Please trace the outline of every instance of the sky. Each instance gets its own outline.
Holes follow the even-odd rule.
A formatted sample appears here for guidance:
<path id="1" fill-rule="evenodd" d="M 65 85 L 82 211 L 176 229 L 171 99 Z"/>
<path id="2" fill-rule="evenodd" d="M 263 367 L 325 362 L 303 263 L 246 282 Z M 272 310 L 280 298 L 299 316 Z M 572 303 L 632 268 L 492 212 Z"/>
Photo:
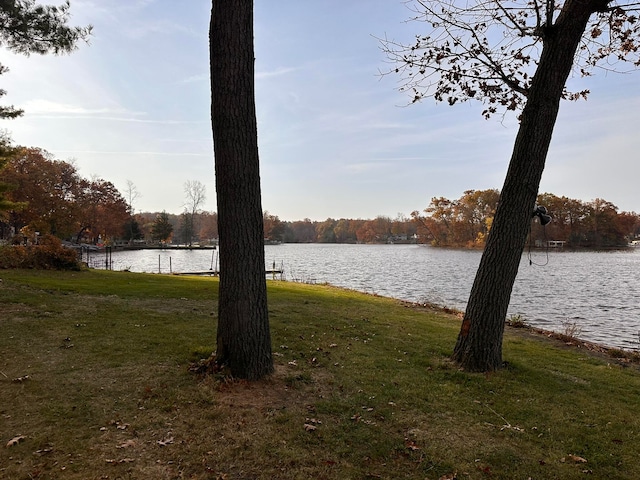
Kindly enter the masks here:
<path id="1" fill-rule="evenodd" d="M 412 16 L 404 0 L 254 0 L 256 95 L 263 209 L 283 220 L 392 217 L 426 208 L 433 197 L 459 198 L 465 190 L 501 189 L 517 130 L 516 118 L 497 116 L 485 121 L 479 101 L 451 106 L 426 99 L 410 106 L 407 95 L 398 91 L 400 77 L 379 74 L 391 68 L 377 39 L 383 37 L 407 43 L 424 30 L 423 24 L 406 21 Z M 206 186 L 205 210 L 216 211 L 213 143 L 211 130 L 208 34 L 211 0 L 71 0 L 71 25 L 94 25 L 93 37 L 69 56 L 19 56 L 0 49 L 0 62 L 11 70 L 0 77 L 0 87 L 8 92 L 1 101 L 26 110 L 23 118 L 0 121 L 17 145 L 43 148 L 57 160 L 73 161 L 83 178 L 100 177 L 113 183 L 124 196 L 130 181 L 139 194 L 132 203 L 135 211 L 181 213 L 186 202 L 184 182 L 198 180 Z M 570 80 L 570 87 L 591 89 L 588 101 L 563 102 L 539 191 L 586 201 L 603 197 L 623 211 L 640 211 L 640 166 L 637 143 L 640 120 L 640 72 L 620 74 L 601 71 L 591 78 Z"/>

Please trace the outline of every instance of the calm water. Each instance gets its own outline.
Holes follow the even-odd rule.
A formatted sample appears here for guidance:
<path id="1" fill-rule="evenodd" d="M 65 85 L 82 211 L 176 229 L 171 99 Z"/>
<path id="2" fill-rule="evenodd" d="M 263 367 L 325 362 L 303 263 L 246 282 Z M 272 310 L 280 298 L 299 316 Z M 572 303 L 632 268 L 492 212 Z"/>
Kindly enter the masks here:
<path id="1" fill-rule="evenodd" d="M 634 350 L 640 349 L 640 247 L 629 251 L 595 252 L 565 252 L 557 251 L 532 253 L 532 266 L 527 255 L 523 256 L 511 299 L 509 314 L 522 314 L 531 325 L 550 330 L 563 331 L 566 324 L 574 324 L 581 329 L 580 338 L 611 346 Z M 285 280 L 332 284 L 357 290 L 410 301 L 425 301 L 464 310 L 481 254 L 476 251 L 438 249 L 420 245 L 345 245 L 323 244 L 285 244 L 265 247 L 267 268 L 283 268 Z M 129 269 L 136 272 L 169 272 L 170 268 L 174 272 L 199 271 L 217 268 L 217 250 L 144 250 L 113 253 L 113 269 Z M 104 266 L 103 254 L 96 254 L 92 259 Z"/>

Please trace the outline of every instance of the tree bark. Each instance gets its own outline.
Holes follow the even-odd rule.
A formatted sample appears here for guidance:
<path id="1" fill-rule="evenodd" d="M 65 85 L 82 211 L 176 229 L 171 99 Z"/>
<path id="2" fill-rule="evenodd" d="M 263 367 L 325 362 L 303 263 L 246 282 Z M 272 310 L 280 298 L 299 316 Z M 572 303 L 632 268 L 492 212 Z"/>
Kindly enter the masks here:
<path id="1" fill-rule="evenodd" d="M 273 364 L 267 304 L 260 181 L 254 84 L 253 13 L 253 0 L 213 0 L 210 29 L 210 56 L 212 100 L 211 109 L 214 149 L 220 247 L 220 280 L 216 360 L 218 364 L 226 366 L 234 377 L 256 380 L 273 372 Z"/>
<path id="2" fill-rule="evenodd" d="M 546 30 L 540 60 L 527 99 L 505 181 L 488 238 L 474 282 L 452 358 L 468 371 L 493 371 L 502 367 L 502 343 L 507 310 L 530 225 L 537 195 L 564 87 L 572 67 L 577 48 L 584 33 L 590 16 L 607 5 L 608 1 L 600 0 L 567 0 L 554 25 Z"/>

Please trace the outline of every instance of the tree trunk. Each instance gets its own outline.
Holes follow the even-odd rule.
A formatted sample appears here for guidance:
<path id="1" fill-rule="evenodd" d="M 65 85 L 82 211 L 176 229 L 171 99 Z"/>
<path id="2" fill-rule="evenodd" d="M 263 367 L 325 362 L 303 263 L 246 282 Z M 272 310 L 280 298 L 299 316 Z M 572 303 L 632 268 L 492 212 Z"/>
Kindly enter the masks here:
<path id="1" fill-rule="evenodd" d="M 260 184 L 254 87 L 253 0 L 213 0 L 210 30 L 210 49 L 212 104 L 211 108 L 213 133 L 220 247 L 220 281 L 216 362 L 229 368 L 232 376 L 254 380 L 261 378 L 273 372 L 273 366 L 267 304 L 263 233 L 263 219 Z"/>
<path id="2" fill-rule="evenodd" d="M 493 222 L 470 295 L 460 332 L 454 349 L 453 358 L 467 371 L 492 371 L 502 367 L 502 343 L 507 310 L 530 225 L 540 182 L 564 87 L 573 64 L 574 56 L 591 14 L 606 5 L 607 1 L 581 0 L 567 0 L 556 22 L 545 34 L 544 44 L 539 63 L 527 99 L 506 177 Z"/>

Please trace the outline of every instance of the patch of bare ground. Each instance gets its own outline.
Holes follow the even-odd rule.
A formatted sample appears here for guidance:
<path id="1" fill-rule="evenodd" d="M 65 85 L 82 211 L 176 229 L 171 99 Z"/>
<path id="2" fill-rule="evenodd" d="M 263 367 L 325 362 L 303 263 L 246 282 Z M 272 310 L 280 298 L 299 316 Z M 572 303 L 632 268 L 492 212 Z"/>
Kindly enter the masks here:
<path id="1" fill-rule="evenodd" d="M 262 412 L 269 412 L 275 410 L 297 406 L 304 407 L 312 402 L 317 393 L 313 391 L 312 386 L 317 384 L 314 380 L 307 382 L 292 375 L 285 365 L 276 365 L 274 373 L 265 379 L 251 382 L 224 376 L 224 371 L 213 376 L 200 373 L 202 385 L 215 391 L 215 401 L 219 407 L 250 409 Z M 305 388 L 300 387 L 301 382 L 307 384 Z"/>

